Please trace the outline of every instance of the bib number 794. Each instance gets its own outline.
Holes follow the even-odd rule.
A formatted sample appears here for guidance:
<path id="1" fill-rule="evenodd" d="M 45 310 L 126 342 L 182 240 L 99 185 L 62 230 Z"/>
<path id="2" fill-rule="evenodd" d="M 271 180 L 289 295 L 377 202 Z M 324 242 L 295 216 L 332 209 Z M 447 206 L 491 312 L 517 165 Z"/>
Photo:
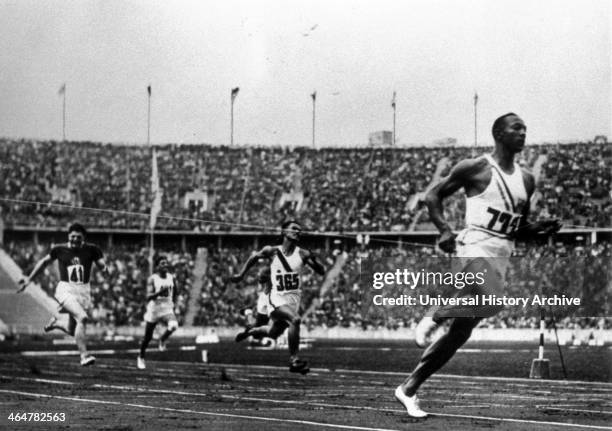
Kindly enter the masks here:
<path id="1" fill-rule="evenodd" d="M 487 226 L 487 229 L 506 235 L 513 234 L 519 226 L 521 218 L 521 215 L 515 215 L 492 208 L 488 206 L 487 212 L 491 214 L 491 218 Z"/>

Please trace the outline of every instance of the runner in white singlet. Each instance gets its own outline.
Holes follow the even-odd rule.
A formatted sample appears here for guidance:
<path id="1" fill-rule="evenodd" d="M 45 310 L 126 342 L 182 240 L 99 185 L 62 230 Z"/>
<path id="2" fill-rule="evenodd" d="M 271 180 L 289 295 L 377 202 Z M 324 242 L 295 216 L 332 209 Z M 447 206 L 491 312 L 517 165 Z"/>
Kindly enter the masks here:
<path id="1" fill-rule="evenodd" d="M 267 337 L 275 339 L 279 336 L 288 328 L 288 343 L 290 355 L 289 371 L 305 374 L 309 371 L 308 363 L 298 358 L 301 318 L 299 312 L 301 293 L 301 271 L 306 264 L 317 273 L 323 275 L 325 271 L 324 267 L 309 251 L 297 246 L 300 238 L 301 225 L 294 221 L 287 221 L 282 226 L 282 244 L 276 247 L 268 246 L 253 254 L 246 262 L 238 275 L 230 277 L 232 281 L 239 282 L 247 272 L 259 259 L 266 258 L 271 259 L 270 272 L 272 288 L 269 295 L 271 325 L 248 328 L 236 336 L 236 341 L 239 342 L 251 336 L 256 337 Z"/>
<path id="2" fill-rule="evenodd" d="M 448 177 L 442 179 L 427 194 L 426 199 L 431 219 L 441 233 L 438 245 L 444 252 L 451 253 L 456 250 L 464 273 L 486 273 L 484 284 L 473 286 L 461 293 L 467 295 L 495 294 L 502 292 L 504 274 L 514 246 L 514 239 L 549 235 L 561 229 L 558 220 L 548 220 L 531 223 L 526 222 L 529 209 L 529 201 L 535 189 L 534 176 L 514 162 L 515 155 L 524 149 L 526 130 L 524 122 L 515 114 L 510 113 L 496 119 L 491 130 L 495 141 L 495 148 L 492 154 L 462 161 L 453 167 Z M 424 417 L 428 415 L 420 408 L 416 392 L 426 379 L 441 368 L 470 337 L 472 330 L 483 317 L 489 317 L 500 311 L 500 306 L 451 306 L 439 307 L 422 319 L 415 331 L 416 343 L 423 348 L 430 342 L 430 337 L 443 321 L 452 318 L 448 331 L 427 348 L 413 372 L 395 391 L 395 396 L 404 406 L 411 417 Z M 442 200 L 462 188 L 466 191 L 466 228 L 456 236 L 444 218 Z"/>
<path id="3" fill-rule="evenodd" d="M 159 340 L 159 351 L 166 351 L 166 343 L 171 334 L 178 329 L 178 322 L 174 313 L 174 305 L 177 293 L 176 282 L 174 275 L 168 272 L 169 266 L 168 260 L 165 256 L 161 256 L 156 259 L 155 266 L 155 272 L 152 274 L 147 283 L 146 310 L 144 317 L 145 325 L 145 333 L 140 346 L 140 352 L 137 358 L 137 368 L 141 369 L 145 369 L 146 365 L 144 361 L 146 350 L 153 336 L 154 330 L 157 324 L 161 322 L 166 325 L 166 330 Z"/>

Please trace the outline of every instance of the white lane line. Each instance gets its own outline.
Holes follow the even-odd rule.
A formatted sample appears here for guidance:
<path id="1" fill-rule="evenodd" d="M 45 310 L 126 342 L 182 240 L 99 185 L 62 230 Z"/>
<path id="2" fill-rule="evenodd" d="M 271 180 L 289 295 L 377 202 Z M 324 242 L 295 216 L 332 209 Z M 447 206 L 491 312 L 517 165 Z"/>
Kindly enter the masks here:
<path id="1" fill-rule="evenodd" d="M 131 403 L 124 403 L 113 401 L 61 396 L 37 393 L 18 391 L 0 389 L 0 392 L 38 398 L 47 398 L 89 403 L 119 406 L 153 410 L 183 413 L 199 415 L 254 420 L 278 423 L 288 423 L 304 425 L 308 425 L 331 428 L 367 431 L 399 431 L 390 429 L 337 424 L 300 420 L 275 418 L 246 415 L 242 415 L 185 409 L 179 409 L 173 408 Z"/>
<path id="2" fill-rule="evenodd" d="M 493 381 L 542 383 L 555 384 L 564 387 L 570 386 L 576 384 L 595 386 L 599 385 L 608 388 L 612 391 L 612 382 L 599 382 L 575 380 L 528 379 L 530 378 L 510 377 L 480 376 L 473 376 L 450 374 L 437 374 L 432 379 L 439 378 L 468 379 L 472 380 Z M 372 375 L 406 376 L 407 372 L 399 372 L 364 370 L 345 369 L 311 368 L 312 372 L 343 373 L 360 373 L 368 375 Z M 20 352 L 25 356 L 39 356 L 70 355 L 79 354 L 76 350 L 62 351 L 30 351 Z M 285 367 L 262 365 L 248 365 L 236 364 L 217 363 L 209 365 L 215 366 L 238 368 L 254 368 L 276 370 L 284 370 Z M 101 354 L 114 354 L 118 352 L 127 353 L 138 353 L 139 349 L 129 349 L 125 350 L 104 350 L 92 351 L 92 353 Z M 190 363 L 175 361 L 163 361 L 168 363 L 186 365 Z M 191 351 L 191 346 L 185 346 L 190 348 Z"/>
<path id="3" fill-rule="evenodd" d="M 491 349 L 469 348 L 458 349 L 456 353 L 527 353 L 534 352 L 534 349 Z M 535 349 L 536 354 L 538 349 Z"/>
<path id="4" fill-rule="evenodd" d="M 281 400 L 266 398 L 248 397 L 220 394 L 205 394 L 196 392 L 167 390 L 161 389 L 154 389 L 125 385 L 113 385 L 95 384 L 91 386 L 103 389 L 109 389 L 130 390 L 138 392 L 144 392 L 194 396 L 209 397 L 213 396 L 217 397 L 237 400 L 261 402 L 275 404 L 304 405 L 319 407 L 325 407 L 350 410 L 366 410 L 382 412 L 405 413 L 405 410 L 383 408 L 379 408 L 368 406 L 357 406 L 327 403 L 310 402 L 290 400 Z M 543 425 L 553 425 L 559 427 L 570 427 L 590 429 L 595 429 L 612 430 L 612 427 L 606 427 L 594 425 L 533 420 L 470 415 L 430 412 L 431 416 L 450 417 L 483 420 L 498 422 L 504 422 Z M 17 379 L 24 380 L 30 380 L 37 381 L 43 379 L 22 378 Z M 76 384 L 72 382 L 65 382 L 68 384 Z"/>
<path id="5" fill-rule="evenodd" d="M 443 378 L 460 379 L 465 379 L 487 381 L 518 382 L 537 384 L 543 383 L 557 385 L 557 388 L 568 388 L 573 386 L 577 389 L 584 389 L 575 385 L 599 386 L 603 387 L 590 389 L 602 392 L 612 392 L 612 382 L 599 382 L 575 380 L 534 379 L 515 377 L 473 376 L 450 374 L 436 374 L 429 380 L 433 382 L 438 381 L 443 382 Z M 378 375 L 399 376 L 406 377 L 408 373 L 402 372 L 377 371 L 369 370 L 343 369 L 315 368 L 311 368 L 311 372 L 338 373 L 359 373 L 367 375 Z M 286 367 L 266 365 L 251 365 L 218 363 L 213 363 L 209 364 L 195 364 L 200 367 L 225 367 L 231 369 L 252 369 L 275 370 L 286 370 Z M 162 361 L 165 363 L 175 364 L 184 366 L 189 365 L 193 366 L 193 363 L 177 361 Z M 132 349 L 136 354 L 138 349 Z"/>
<path id="6" fill-rule="evenodd" d="M 600 385 L 612 389 L 612 382 L 601 382 L 574 380 L 531 379 L 527 378 L 513 377 L 481 376 L 474 376 L 450 374 L 437 374 L 431 378 L 440 380 L 444 378 L 492 381 L 526 382 L 537 383 L 557 384 L 564 387 L 574 384 L 589 385 Z M 370 375 L 383 375 L 407 377 L 409 373 L 405 372 L 376 371 L 370 370 L 345 369 L 311 368 L 311 371 L 334 373 L 358 373 Z M 275 370 L 284 370 L 286 367 L 262 365 L 249 365 L 221 363 L 211 363 L 210 366 L 216 366 L 230 368 L 255 368 Z"/>
<path id="7" fill-rule="evenodd" d="M 319 350 L 351 351 L 379 351 L 383 352 L 394 351 L 404 351 L 408 349 L 400 347 L 395 348 L 385 347 L 358 347 L 354 346 L 340 347 L 332 347 L 320 346 L 316 348 Z M 537 349 L 509 349 L 499 348 L 495 349 L 471 348 L 463 348 L 456 351 L 459 353 L 503 353 L 501 354 L 510 353 L 530 353 L 535 351 L 537 354 Z"/>
<path id="8" fill-rule="evenodd" d="M 40 351 L 25 351 L 19 352 L 22 356 L 31 357 L 56 356 L 77 356 L 81 353 L 77 350 L 71 350 Z M 88 352 L 95 355 L 104 355 L 127 354 L 139 353 L 140 349 L 133 348 L 135 349 L 107 349 L 89 350 Z M 177 349 L 168 349 L 168 351 L 195 351 L 198 347 L 194 345 L 190 345 L 186 346 L 181 346 Z M 153 351 L 153 348 L 148 349 Z"/>
<path id="9" fill-rule="evenodd" d="M 612 415 L 612 411 L 593 410 L 587 409 L 582 409 L 570 408 L 555 406 L 536 405 L 536 408 L 545 410 L 566 411 L 576 412 L 593 413 L 608 415 Z"/>

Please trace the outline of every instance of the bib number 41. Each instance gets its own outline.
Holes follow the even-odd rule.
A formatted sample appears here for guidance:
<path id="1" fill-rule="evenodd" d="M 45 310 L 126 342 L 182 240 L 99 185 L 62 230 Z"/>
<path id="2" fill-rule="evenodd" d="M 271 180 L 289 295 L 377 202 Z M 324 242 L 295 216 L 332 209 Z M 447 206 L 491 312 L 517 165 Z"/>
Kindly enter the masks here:
<path id="1" fill-rule="evenodd" d="M 75 283 L 84 283 L 84 267 L 81 265 L 72 265 L 67 267 L 69 281 Z"/>

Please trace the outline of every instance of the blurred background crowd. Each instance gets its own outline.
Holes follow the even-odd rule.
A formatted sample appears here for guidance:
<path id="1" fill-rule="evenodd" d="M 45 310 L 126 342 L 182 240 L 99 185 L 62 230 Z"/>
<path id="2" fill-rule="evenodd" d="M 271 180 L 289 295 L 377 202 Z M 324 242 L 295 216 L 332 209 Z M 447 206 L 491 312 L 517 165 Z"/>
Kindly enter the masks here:
<path id="1" fill-rule="evenodd" d="M 236 148 L 202 145 L 166 145 L 157 148 L 160 184 L 163 191 L 161 216 L 157 222 L 157 229 L 214 231 L 225 230 L 258 230 L 275 226 L 289 217 L 297 217 L 309 228 L 319 231 L 393 231 L 432 230 L 419 202 L 420 195 L 436 175 L 443 175 L 458 160 L 486 152 L 489 148 L 361 148 L 357 149 L 261 148 Z M 104 213 L 92 211 L 77 211 L 79 219 L 88 226 L 146 229 L 151 205 L 151 149 L 141 146 L 123 146 L 85 142 L 17 141 L 0 139 L 0 192 L 4 221 L 7 225 L 64 226 L 76 216 L 73 207 L 104 209 Z M 533 170 L 538 180 L 538 192 L 533 199 L 539 216 L 560 217 L 567 226 L 609 227 L 612 213 L 611 180 L 612 144 L 576 143 L 574 144 L 529 146 L 521 155 L 520 163 Z M 448 203 L 448 216 L 454 225 L 460 226 L 463 218 L 463 200 L 458 196 Z"/>
<path id="2" fill-rule="evenodd" d="M 224 147 L 204 145 L 167 145 L 157 147 L 159 179 L 163 193 L 161 214 L 155 229 L 209 232 L 228 231 L 261 232 L 291 218 L 299 219 L 306 229 L 321 232 L 413 232 L 434 230 L 422 203 L 423 193 L 434 178 L 445 175 L 458 160 L 482 154 L 490 148 L 304 148 Z M 63 229 L 76 219 L 91 228 L 147 230 L 151 205 L 152 150 L 148 147 L 79 142 L 65 142 L 0 139 L 0 218 L 6 227 Z M 533 171 L 539 185 L 531 203 L 535 217 L 559 217 L 568 229 L 610 227 L 612 207 L 611 188 L 612 143 L 589 143 L 530 145 L 520 155 L 519 163 Z M 413 327 L 425 311 L 417 306 L 404 311 L 372 306 L 359 274 L 364 260 L 396 264 L 408 262 L 413 267 L 440 264 L 433 248 L 386 244 L 357 247 L 342 246 L 334 250 L 312 248 L 331 268 L 341 254 L 344 262 L 327 295 L 303 318 L 309 327 L 352 327 L 365 329 Z M 594 316 L 609 316 L 611 243 L 602 242 L 589 245 L 552 243 L 518 247 L 509 270 L 506 289 L 513 296 L 531 296 L 544 286 L 550 292 L 585 298 Z M 252 246 L 205 245 L 207 252 L 200 260 L 204 275 L 196 275 L 196 253 L 169 249 L 155 251 L 167 255 L 180 284 L 175 312 L 183 325 L 232 326 L 244 323 L 239 310 L 255 304 L 257 289 L 254 269 L 240 286 L 229 282 L 229 275 L 237 272 L 252 251 Z M 96 322 L 107 326 L 136 325 L 142 321 L 149 252 L 143 245 L 115 244 L 106 250 L 102 244 L 111 274 L 106 279 L 95 273 L 92 286 Z M 3 246 L 26 273 L 49 249 L 50 243 L 12 239 Z M 480 324 L 489 327 L 538 327 L 539 309 L 511 307 Z M 612 327 L 611 321 L 598 318 L 576 319 L 573 310 L 556 307 L 559 327 Z M 304 311 L 318 298 L 323 278 L 307 271 L 302 278 Z M 445 212 L 453 227 L 462 227 L 464 203 L 460 193 L 446 201 Z M 54 267 L 49 267 L 40 278 L 42 287 L 52 295 L 58 278 Z"/>

